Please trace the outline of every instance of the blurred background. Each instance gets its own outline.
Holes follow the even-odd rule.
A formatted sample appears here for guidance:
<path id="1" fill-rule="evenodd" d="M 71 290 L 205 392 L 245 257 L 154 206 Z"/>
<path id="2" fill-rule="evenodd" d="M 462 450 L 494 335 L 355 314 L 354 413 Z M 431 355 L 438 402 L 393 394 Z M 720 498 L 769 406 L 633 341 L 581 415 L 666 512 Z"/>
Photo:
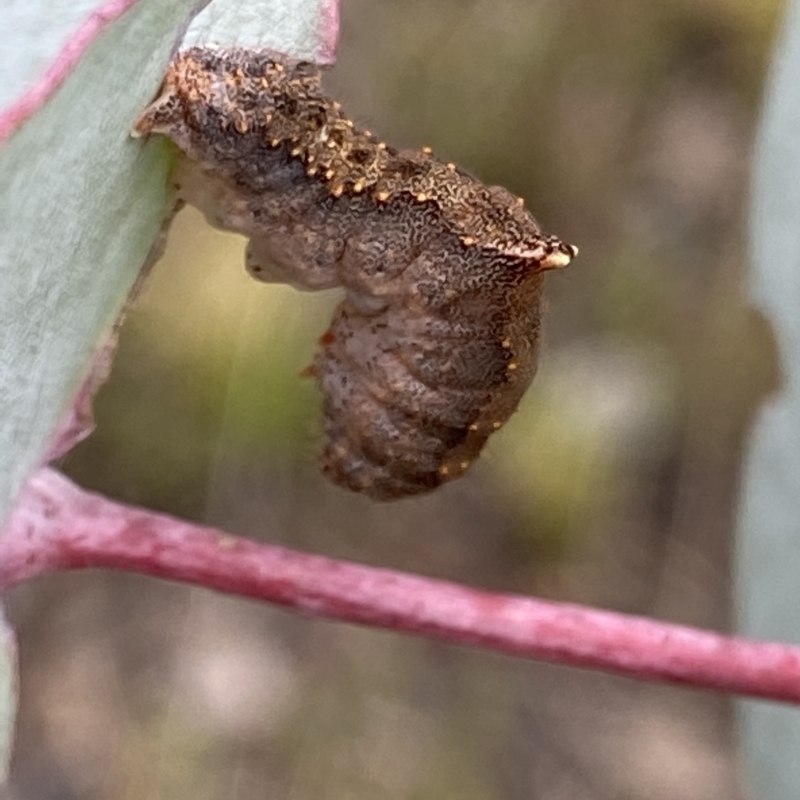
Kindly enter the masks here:
<path id="1" fill-rule="evenodd" d="M 312 382 L 301 378 L 338 297 L 255 283 L 243 272 L 244 240 L 212 230 L 190 209 L 176 219 L 165 256 L 124 327 L 113 375 L 97 399 L 98 429 L 61 466 L 83 486 L 269 542 L 491 588 L 563 599 L 722 630 L 730 629 L 732 529 L 742 453 L 754 408 L 779 382 L 770 331 L 746 303 L 748 175 L 761 98 L 782 6 L 777 0 L 471 0 L 344 0 L 339 62 L 327 84 L 355 118 L 397 146 L 421 146 L 523 196 L 545 228 L 582 249 L 569 270 L 548 276 L 545 339 L 539 375 L 511 424 L 495 435 L 471 475 L 424 497 L 381 506 L 328 485 L 317 471 L 321 400 Z M 514 660 L 390 634 L 302 618 L 267 606 L 127 574 L 64 574 L 15 590 L 9 606 L 21 647 L 21 714 L 14 769 L 16 795 L 27 800 L 206 798 L 545 800 L 746 800 L 737 763 L 734 712 L 727 698 Z"/>

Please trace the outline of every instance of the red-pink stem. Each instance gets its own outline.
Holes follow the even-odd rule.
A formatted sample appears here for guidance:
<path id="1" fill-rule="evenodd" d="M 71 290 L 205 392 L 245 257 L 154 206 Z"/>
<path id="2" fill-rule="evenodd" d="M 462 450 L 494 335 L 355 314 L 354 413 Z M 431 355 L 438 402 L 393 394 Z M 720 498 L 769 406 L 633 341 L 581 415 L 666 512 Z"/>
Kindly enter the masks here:
<path id="1" fill-rule="evenodd" d="M 316 616 L 409 633 L 512 655 L 567 665 L 592 668 L 640 679 L 673 683 L 800 703 L 800 648 L 737 638 L 637 617 L 518 596 L 491 593 L 445 582 L 268 546 L 146 510 L 129 507 L 82 490 L 52 469 L 41 469 L 25 489 L 0 542 L 0 588 L 4 589 L 31 578 L 59 570 L 95 567 L 120 569 L 196 584 L 211 589 L 272 602 Z"/>

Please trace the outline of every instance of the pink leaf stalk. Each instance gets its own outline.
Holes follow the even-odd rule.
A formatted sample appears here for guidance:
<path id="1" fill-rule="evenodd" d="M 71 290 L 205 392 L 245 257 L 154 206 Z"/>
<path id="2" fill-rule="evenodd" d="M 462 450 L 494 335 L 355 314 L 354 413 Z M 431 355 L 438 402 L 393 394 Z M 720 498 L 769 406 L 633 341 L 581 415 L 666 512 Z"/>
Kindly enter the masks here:
<path id="1" fill-rule="evenodd" d="M 0 543 L 0 590 L 58 570 L 99 567 L 132 571 L 275 603 L 315 616 L 402 632 L 467 646 L 559 664 L 596 669 L 631 677 L 800 703 L 800 648 L 727 636 L 638 617 L 512 595 L 492 593 L 443 581 L 311 555 L 235 537 L 220 531 L 112 501 L 78 487 L 48 467 L 35 474 L 23 492 Z"/>

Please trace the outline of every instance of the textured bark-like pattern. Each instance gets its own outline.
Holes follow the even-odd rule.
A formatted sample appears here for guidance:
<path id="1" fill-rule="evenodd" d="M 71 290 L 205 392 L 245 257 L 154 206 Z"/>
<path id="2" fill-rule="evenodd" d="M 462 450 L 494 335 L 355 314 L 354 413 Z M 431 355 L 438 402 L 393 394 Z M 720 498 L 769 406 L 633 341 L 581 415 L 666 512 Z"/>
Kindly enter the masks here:
<path id="1" fill-rule="evenodd" d="M 511 416 L 536 370 L 543 271 L 568 265 L 578 249 L 542 232 L 520 199 L 500 187 L 487 187 L 453 165 L 437 161 L 427 149 L 399 152 L 353 124 L 322 90 L 318 68 L 268 52 L 195 48 L 180 53 L 172 63 L 159 96 L 137 123 L 137 132 L 167 134 L 186 155 L 175 175 L 181 197 L 202 210 L 213 225 L 249 236 L 247 270 L 261 280 L 288 282 L 307 290 L 343 286 L 347 293 L 322 341 L 313 370 L 323 391 L 327 440 L 322 458 L 323 471 L 335 482 L 378 499 L 393 499 L 426 491 L 465 472 L 491 434 Z"/>

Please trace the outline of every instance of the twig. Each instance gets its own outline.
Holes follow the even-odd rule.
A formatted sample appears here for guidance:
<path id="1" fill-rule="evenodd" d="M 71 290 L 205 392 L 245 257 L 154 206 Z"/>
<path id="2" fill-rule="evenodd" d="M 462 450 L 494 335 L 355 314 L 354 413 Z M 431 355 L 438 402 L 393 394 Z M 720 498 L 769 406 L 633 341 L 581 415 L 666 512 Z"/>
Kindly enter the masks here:
<path id="1" fill-rule="evenodd" d="M 0 543 L 0 589 L 4 590 L 23 581 L 60 570 L 99 567 L 128 570 L 276 603 L 311 615 L 424 636 L 438 640 L 554 663 L 592 668 L 636 678 L 800 703 L 800 648 L 727 636 L 643 618 L 519 596 L 491 593 L 433 579 L 321 557 L 233 537 L 222 532 L 116 502 L 83 490 L 50 468 L 36 473 L 22 494 Z"/>

